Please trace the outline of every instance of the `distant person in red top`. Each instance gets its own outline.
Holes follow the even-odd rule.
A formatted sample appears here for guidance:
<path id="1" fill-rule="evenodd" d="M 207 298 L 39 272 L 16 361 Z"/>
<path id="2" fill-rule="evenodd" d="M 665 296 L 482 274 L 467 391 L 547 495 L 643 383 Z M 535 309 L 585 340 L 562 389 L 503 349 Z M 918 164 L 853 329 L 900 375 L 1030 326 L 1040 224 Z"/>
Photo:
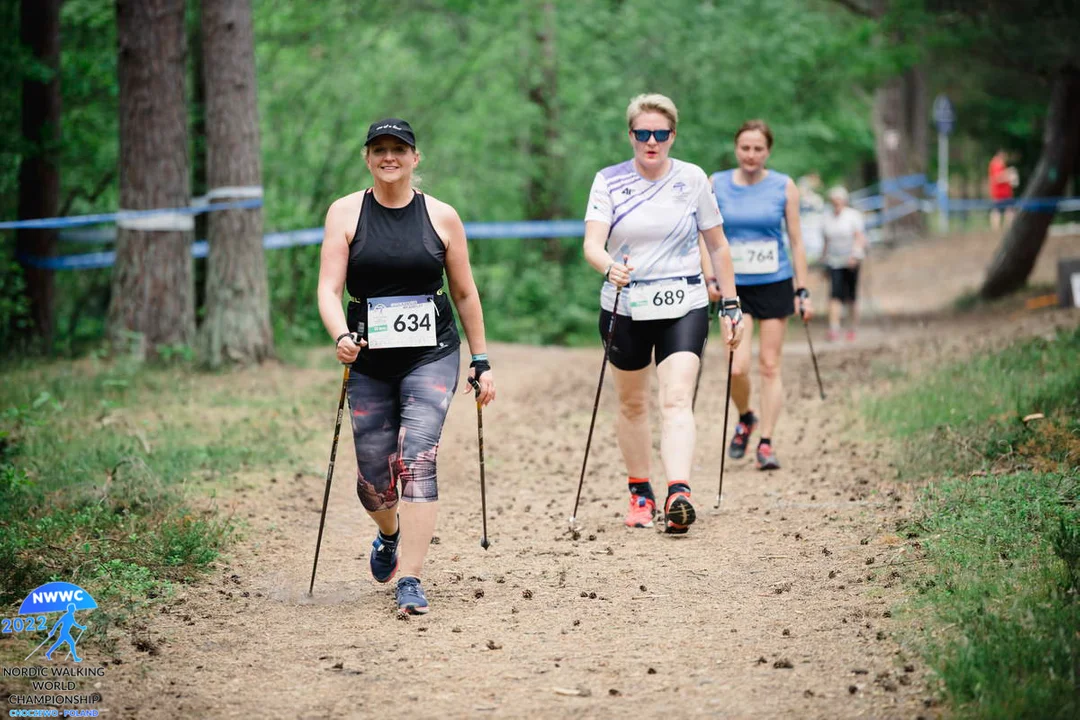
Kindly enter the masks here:
<path id="1" fill-rule="evenodd" d="M 991 210 L 990 218 L 991 228 L 995 230 L 1001 229 L 1003 218 L 1006 225 L 1011 222 L 1013 215 L 1013 209 L 1008 205 L 1013 198 L 1013 188 L 1018 185 L 1018 175 L 1015 168 L 1008 166 L 1008 156 L 1005 150 L 999 149 L 990 161 L 988 171 L 988 183 L 990 196 L 995 205 Z"/>

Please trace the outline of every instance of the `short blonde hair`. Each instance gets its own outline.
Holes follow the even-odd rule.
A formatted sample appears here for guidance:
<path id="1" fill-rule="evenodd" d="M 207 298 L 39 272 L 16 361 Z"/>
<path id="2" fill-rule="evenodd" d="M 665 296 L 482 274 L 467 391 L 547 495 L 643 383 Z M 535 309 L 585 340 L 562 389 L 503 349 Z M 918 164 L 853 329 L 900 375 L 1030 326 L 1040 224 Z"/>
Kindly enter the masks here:
<path id="1" fill-rule="evenodd" d="M 676 129 L 678 118 L 678 111 L 672 100 L 666 96 L 659 94 L 652 93 L 636 95 L 629 103 L 626 114 L 628 126 L 632 130 L 634 121 L 643 112 L 657 112 L 665 116 L 670 122 L 672 130 Z"/>
<path id="2" fill-rule="evenodd" d="M 842 186 L 835 186 L 829 190 L 828 194 L 829 200 L 835 199 L 847 203 L 849 199 L 849 194 L 846 188 Z"/>

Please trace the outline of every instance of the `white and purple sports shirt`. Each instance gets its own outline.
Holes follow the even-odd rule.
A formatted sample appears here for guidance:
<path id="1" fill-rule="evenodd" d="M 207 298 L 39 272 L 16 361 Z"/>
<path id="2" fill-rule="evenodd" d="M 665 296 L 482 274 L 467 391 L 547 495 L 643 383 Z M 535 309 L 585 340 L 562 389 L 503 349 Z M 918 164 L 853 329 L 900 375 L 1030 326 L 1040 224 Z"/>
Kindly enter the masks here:
<path id="1" fill-rule="evenodd" d="M 606 250 L 619 263 L 628 254 L 634 283 L 700 275 L 702 271 L 697 241 L 698 233 L 722 224 L 723 220 L 706 174 L 698 166 L 671 158 L 671 168 L 665 176 L 655 181 L 647 180 L 636 171 L 632 160 L 608 167 L 597 173 L 590 194 L 585 220 L 608 223 L 609 231 Z M 702 283 L 689 286 L 691 310 L 708 305 L 707 287 Z M 606 281 L 601 292 L 601 307 L 610 311 L 614 305 L 615 287 Z M 620 299 L 619 315 L 630 315 L 629 302 Z"/>

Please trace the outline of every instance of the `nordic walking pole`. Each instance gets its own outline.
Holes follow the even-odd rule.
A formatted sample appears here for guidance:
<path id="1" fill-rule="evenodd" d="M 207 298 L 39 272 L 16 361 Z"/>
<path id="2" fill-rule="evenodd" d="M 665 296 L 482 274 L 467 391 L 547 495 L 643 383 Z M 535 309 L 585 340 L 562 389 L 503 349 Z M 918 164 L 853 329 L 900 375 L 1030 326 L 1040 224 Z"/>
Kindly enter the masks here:
<path id="1" fill-rule="evenodd" d="M 576 522 L 576 515 L 579 505 L 595 423 L 600 398 L 611 345 L 613 340 L 613 332 L 616 319 L 619 300 L 622 290 L 621 286 L 616 288 L 616 292 L 611 317 L 608 328 L 598 386 L 594 402 L 583 463 L 577 491 L 573 513 L 569 519 L 569 524 L 572 531 Z M 624 264 L 629 259 L 624 256 Z"/>
<path id="2" fill-rule="evenodd" d="M 727 375 L 725 399 L 725 408 L 722 438 L 726 443 L 730 406 L 734 349 L 729 348 L 729 359 Z M 719 508 L 721 502 L 726 453 L 722 448 L 721 455 L 721 464 L 719 480 L 718 493 L 715 508 Z"/>
<path id="3" fill-rule="evenodd" d="M 808 323 L 805 319 L 803 320 L 810 351 L 817 381 L 821 400 L 825 400 L 826 396 L 824 392 L 817 361 L 813 346 L 809 329 Z"/>
<path id="4" fill-rule="evenodd" d="M 696 401 L 704 366 L 705 356 L 705 350 L 707 346 L 708 338 L 707 333 L 702 348 L 702 353 L 699 362 L 699 369 L 697 375 L 692 402 L 692 413 L 696 408 Z M 718 303 L 713 302 L 709 306 L 709 326 L 711 327 L 712 318 L 715 316 L 718 310 Z"/>
<path id="5" fill-rule="evenodd" d="M 477 409 L 478 439 L 482 517 L 482 538 L 480 544 L 483 549 L 487 550 L 490 544 L 487 537 L 486 508 L 486 496 L 485 473 L 483 429 L 482 412 L 482 405 L 479 400 L 480 388 L 479 382 L 475 378 L 469 377 L 468 381 L 474 388 L 477 399 L 476 405 Z"/>
<path id="6" fill-rule="evenodd" d="M 40 650 L 42 646 L 52 639 L 53 634 L 52 630 L 46 637 L 26 658 L 24 658 L 24 662 L 28 660 Z M 53 630 L 55 632 L 55 624 Z"/>
<path id="7" fill-rule="evenodd" d="M 350 366 L 345 364 L 333 439 L 325 485 L 320 521 L 308 595 L 312 595 L 325 519 L 335 462 L 336 454 L 347 391 L 347 384 L 350 372 Z"/>

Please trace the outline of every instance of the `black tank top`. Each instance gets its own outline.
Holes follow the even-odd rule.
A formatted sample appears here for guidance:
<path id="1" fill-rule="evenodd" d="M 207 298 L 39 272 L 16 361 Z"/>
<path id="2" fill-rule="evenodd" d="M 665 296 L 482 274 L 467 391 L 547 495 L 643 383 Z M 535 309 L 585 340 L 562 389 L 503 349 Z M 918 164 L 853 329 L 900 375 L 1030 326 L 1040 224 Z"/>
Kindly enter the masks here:
<path id="1" fill-rule="evenodd" d="M 400 208 L 389 208 L 377 203 L 370 188 L 365 194 L 356 230 L 349 251 L 346 286 L 352 299 L 348 307 L 348 327 L 353 331 L 367 327 L 367 300 L 374 297 L 412 295 L 433 295 L 436 312 L 436 342 L 433 347 L 364 349 L 351 367 L 355 372 L 382 379 L 399 379 L 420 366 L 445 357 L 457 351 L 460 341 L 450 301 L 442 288 L 446 249 L 431 223 L 423 193 L 416 192 L 410 203 Z"/>

